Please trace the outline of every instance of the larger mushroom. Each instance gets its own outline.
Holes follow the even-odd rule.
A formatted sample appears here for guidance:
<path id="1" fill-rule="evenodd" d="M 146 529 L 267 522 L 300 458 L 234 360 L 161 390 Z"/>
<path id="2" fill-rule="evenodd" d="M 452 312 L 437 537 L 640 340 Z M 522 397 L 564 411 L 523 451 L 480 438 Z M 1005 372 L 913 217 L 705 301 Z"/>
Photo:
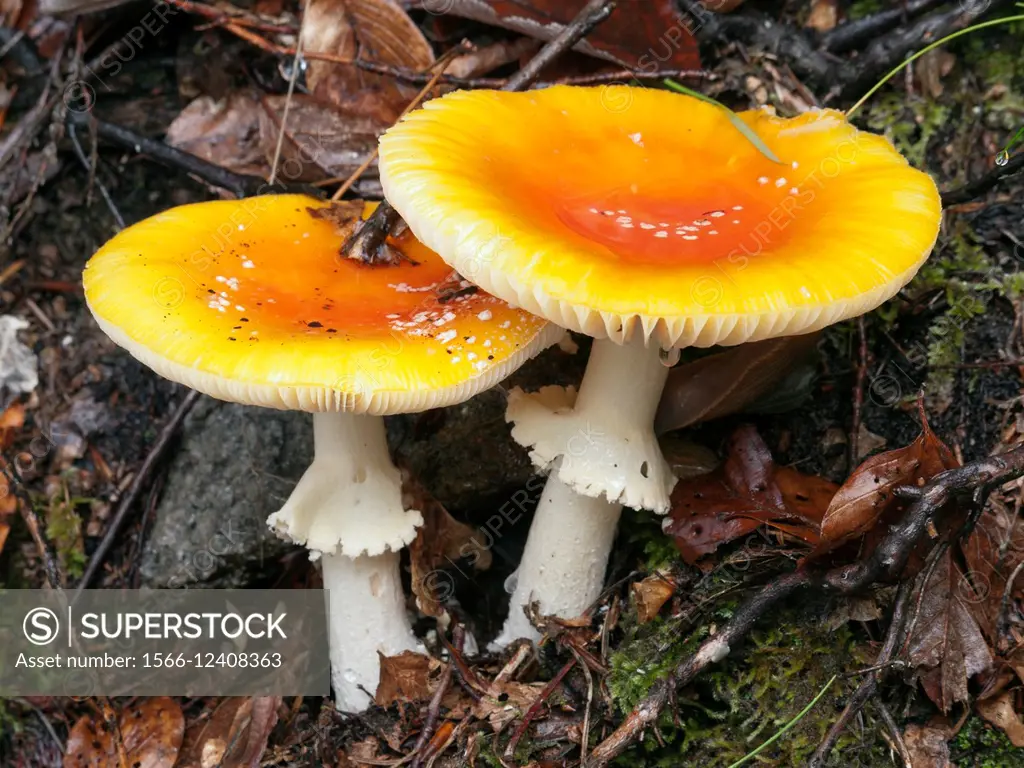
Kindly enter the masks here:
<path id="1" fill-rule="evenodd" d="M 940 223 L 940 200 L 933 180 L 910 166 L 885 138 L 857 131 L 837 110 L 818 110 L 787 120 L 764 108 L 739 115 L 783 163 L 767 158 L 732 125 L 723 109 L 694 98 L 663 91 L 625 87 L 585 88 L 559 86 L 520 94 L 489 91 L 456 92 L 431 101 L 387 132 L 380 142 L 380 173 L 386 196 L 418 237 L 463 275 L 491 293 L 596 341 L 579 392 L 543 390 L 534 395 L 513 392 L 507 412 L 516 440 L 530 448 L 535 465 L 550 472 L 520 566 L 510 614 L 498 643 L 536 634 L 521 608 L 536 599 L 542 613 L 576 616 L 598 595 L 622 504 L 666 513 L 674 481 L 651 428 L 674 349 L 734 344 L 808 332 L 876 308 L 912 278 L 933 247 Z"/>
<path id="2" fill-rule="evenodd" d="M 388 655 L 419 647 L 407 615 L 399 568 L 399 551 L 415 537 L 421 514 L 403 507 L 400 478 L 387 449 L 383 415 L 414 412 L 461 402 L 498 382 L 561 335 L 562 330 L 460 281 L 445 263 L 407 233 L 388 242 L 403 258 L 397 266 L 376 267 L 340 257 L 344 219 L 370 214 L 372 204 L 338 209 L 302 196 L 279 196 L 178 207 L 132 226 L 111 240 L 89 262 L 84 272 L 85 298 L 102 329 L 118 344 L 157 373 L 219 399 L 274 408 L 313 412 L 315 458 L 283 507 L 268 520 L 279 534 L 309 548 L 321 562 L 325 589 L 330 591 L 332 681 L 339 710 L 365 710 L 379 679 L 379 651 Z"/>

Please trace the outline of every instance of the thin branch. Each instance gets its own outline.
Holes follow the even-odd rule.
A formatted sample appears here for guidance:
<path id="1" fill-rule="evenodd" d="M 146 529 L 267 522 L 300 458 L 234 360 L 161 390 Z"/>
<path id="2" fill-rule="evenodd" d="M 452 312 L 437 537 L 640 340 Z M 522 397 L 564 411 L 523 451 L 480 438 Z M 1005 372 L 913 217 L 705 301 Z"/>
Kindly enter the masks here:
<path id="1" fill-rule="evenodd" d="M 99 545 L 96 549 L 72 597 L 72 605 L 76 603 L 82 593 L 89 585 L 95 576 L 112 546 L 132 507 L 153 470 L 165 454 L 173 436 L 200 397 L 200 392 L 191 390 L 166 422 L 159 435 L 118 506 Z"/>
<path id="2" fill-rule="evenodd" d="M 1024 170 L 1024 152 L 1019 152 L 1004 165 L 998 165 L 990 171 L 974 181 L 944 193 L 941 196 L 943 207 L 964 203 L 976 199 L 996 186 L 1008 177 Z"/>
<path id="3" fill-rule="evenodd" d="M 808 768 L 819 768 L 823 766 L 851 720 L 857 714 L 876 692 L 880 683 L 891 668 L 890 663 L 895 652 L 902 645 L 910 598 L 913 591 L 913 579 L 908 579 L 900 585 L 897 595 L 888 631 L 882 648 L 876 660 L 873 671 L 867 673 L 809 761 Z"/>
<path id="4" fill-rule="evenodd" d="M 615 0 L 590 0 L 573 21 L 565 27 L 558 36 L 543 46 L 519 73 L 508 80 L 502 90 L 512 92 L 526 90 L 539 76 L 541 70 L 574 45 L 609 15 L 615 6 Z M 386 200 L 379 205 L 371 216 L 359 226 L 349 239 L 342 246 L 342 254 L 369 264 L 385 263 L 388 259 L 385 249 L 386 240 L 400 219 L 398 214 Z"/>
<path id="5" fill-rule="evenodd" d="M 601 768 L 623 753 L 649 725 L 655 724 L 674 690 L 688 683 L 705 668 L 726 657 L 735 643 L 782 598 L 803 587 L 812 587 L 828 593 L 845 595 L 856 594 L 876 582 L 892 580 L 901 573 L 912 551 L 934 517 L 956 495 L 971 491 L 979 498 L 982 491 L 1024 475 L 1024 446 L 998 456 L 989 457 L 938 474 L 922 487 L 920 496 L 910 505 L 904 517 L 863 561 L 818 573 L 803 569 L 780 577 L 763 588 L 739 608 L 714 636 L 704 641 L 694 654 L 683 661 L 667 679 L 659 680 L 619 727 L 595 749 L 591 756 L 590 768 Z"/>
<path id="6" fill-rule="evenodd" d="M 166 166 L 192 174 L 208 184 L 224 189 L 239 198 L 253 196 L 273 191 L 292 191 L 322 198 L 324 193 L 315 187 L 303 184 L 282 184 L 272 185 L 259 176 L 239 174 L 157 140 L 148 138 L 121 126 L 92 118 L 87 114 L 68 111 L 67 120 L 71 125 L 93 128 L 98 136 L 112 143 L 148 156 Z"/>

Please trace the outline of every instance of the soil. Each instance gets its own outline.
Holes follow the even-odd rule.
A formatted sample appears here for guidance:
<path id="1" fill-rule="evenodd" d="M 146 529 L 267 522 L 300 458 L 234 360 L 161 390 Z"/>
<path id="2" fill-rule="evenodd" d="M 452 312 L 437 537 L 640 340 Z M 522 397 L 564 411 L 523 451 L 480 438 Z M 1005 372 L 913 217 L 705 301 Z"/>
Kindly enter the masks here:
<path id="1" fill-rule="evenodd" d="M 779 464 L 841 483 L 868 452 L 905 446 L 921 433 L 916 401 L 922 392 L 931 427 L 965 463 L 1020 442 L 1021 367 L 1007 362 L 1024 359 L 1016 275 L 1024 258 L 1024 185 L 1018 177 L 950 216 L 936 250 L 942 272 L 908 286 L 890 309 L 871 314 L 863 323 L 866 358 L 861 360 L 861 335 L 855 320 L 827 330 L 806 376 L 768 404 L 687 430 L 685 437 L 720 454 L 737 425 L 753 422 Z M 129 224 L 174 206 L 216 197 L 217 192 L 182 172 L 165 168 L 138 154 L 100 144 L 95 176 L 78 164 L 66 140 L 61 142 L 59 170 L 34 196 L 0 264 L 24 262 L 19 272 L 0 286 L 0 314 L 16 313 L 31 324 L 23 337 L 39 358 L 40 386 L 27 398 L 27 423 L 10 449 L 23 451 L 40 434 L 49 436 L 48 448 L 25 471 L 20 481 L 42 515 L 60 498 L 77 500 L 64 512 L 80 519 L 81 534 L 60 557 L 72 577 L 95 552 L 118 500 L 185 392 L 121 352 L 96 326 L 82 298 L 80 276 L 85 261 L 118 227 L 98 188 L 102 184 L 123 220 Z M 219 404 L 206 399 L 189 416 L 108 555 L 94 586 L 268 586 L 316 582 L 304 554 L 268 535 L 263 522 L 287 494 L 311 456 L 309 417 Z M 520 556 L 538 489 L 527 456 L 508 436 L 502 391 L 491 391 L 462 406 L 388 421 L 389 437 L 396 456 L 456 518 L 478 526 L 501 514 L 507 521 L 488 571 L 449 568 L 455 593 L 449 607 L 482 644 L 498 630 L 507 610 L 504 583 Z M 716 766 L 713 724 L 741 711 L 752 720 L 764 716 L 751 702 L 784 708 L 807 702 L 819 680 L 869 664 L 884 622 L 854 622 L 838 633 L 819 629 L 838 608 L 834 600 L 798 600 L 736 653 L 723 672 L 686 693 L 716 712 L 690 728 L 709 739 L 707 753 L 698 744 L 659 750 L 653 737 L 625 765 L 676 765 L 679 758 Z M 182 80 L 201 80 L 217 56 L 182 65 L 198 37 L 191 19 L 178 18 L 169 33 L 128 61 L 97 103 L 97 116 L 157 137 L 187 101 L 180 92 Z M 928 128 L 924 162 L 944 189 L 980 175 L 990 143 L 1004 140 L 1007 130 L 990 128 L 976 110 L 978 84 L 991 89 L 973 43 L 953 48 L 957 68 L 939 99 L 949 112 L 933 131 L 911 107 L 889 129 L 913 143 Z M 649 516 L 627 513 L 607 578 L 621 596 L 667 550 L 658 526 Z M 799 632 L 806 645 L 846 659 L 822 664 L 796 696 L 766 686 L 731 689 L 727 678 L 760 675 Z M 955 765 L 1006 767 L 1024 764 L 999 732 L 974 717 L 952 742 Z M 14 729 L 0 701 L 0 757 L 23 753 L 19 766 L 60 764 L 39 719 L 25 714 Z M 42 560 L 18 517 L 0 555 L 0 586 L 37 587 L 45 582 Z M 507 386 L 578 382 L 587 351 L 585 339 L 575 355 L 555 348 L 519 373 Z M 393 710 L 349 720 L 327 718 L 328 734 L 317 748 L 332 753 L 407 721 Z M 226 41 L 216 54 L 236 62 L 219 76 L 229 83 L 238 75 L 237 53 L 267 85 L 282 85 L 271 56 Z M 902 723 L 927 722 L 934 713 L 923 696 L 901 682 L 892 682 L 884 695 Z M 885 750 L 873 712 L 850 748 L 868 764 Z M 317 764 L 300 739 L 279 736 L 279 765 Z M 306 735 L 325 723 L 320 701 L 298 702 L 295 732 Z M 965 291 L 985 306 L 950 333 L 948 317 Z M 533 679 L 548 681 L 566 659 L 549 646 L 541 651 Z M 87 707 L 70 703 L 43 707 L 63 730 Z M 708 577 L 674 559 L 671 565 L 680 584 L 697 584 Z M 992 50 L 1019 47 L 1019 30 L 986 38 Z M 749 95 L 740 73 L 726 73 L 720 92 Z M 858 456 L 850 456 L 858 386 L 862 386 Z M 1024 86 L 1024 67 L 1019 56 L 1004 86 L 1019 93 Z M 847 686 L 835 690 L 825 723 L 842 707 Z M 616 638 L 623 653 L 643 631 L 634 627 Z M 968 134 L 978 140 L 965 157 L 953 149 Z M 509 517 L 507 504 L 526 490 L 529 498 Z M 763 573 L 784 567 L 788 554 L 782 553 Z M 571 764 L 548 747 L 553 766 Z M 788 753 L 775 753 L 770 764 L 785 765 Z M 665 741 L 678 745 L 685 736 L 666 732 Z M 553 739 L 568 754 L 572 740 Z M 433 630 L 433 621 L 421 619 L 420 629 Z"/>

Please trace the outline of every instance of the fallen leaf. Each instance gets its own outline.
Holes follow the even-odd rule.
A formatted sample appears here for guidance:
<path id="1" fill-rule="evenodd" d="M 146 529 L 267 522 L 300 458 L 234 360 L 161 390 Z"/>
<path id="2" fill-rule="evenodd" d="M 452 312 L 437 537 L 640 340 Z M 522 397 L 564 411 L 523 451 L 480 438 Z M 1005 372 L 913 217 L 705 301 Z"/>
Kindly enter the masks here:
<path id="1" fill-rule="evenodd" d="M 406 508 L 420 510 L 425 522 L 417 531 L 416 539 L 409 545 L 412 582 L 411 586 L 420 610 L 430 616 L 441 617 L 445 611 L 443 604 L 450 596 L 451 580 L 441 569 L 467 558 L 477 570 L 485 570 L 491 566 L 490 538 L 477 528 L 455 520 L 447 510 L 406 470 L 403 474 L 403 495 Z"/>
<path id="2" fill-rule="evenodd" d="M 186 732 L 177 768 L 258 768 L 270 734 L 277 722 L 281 697 L 269 696 L 265 697 L 229 697 L 222 699 L 208 719 L 198 721 Z"/>
<path id="3" fill-rule="evenodd" d="M 487 721 L 496 734 L 512 721 L 519 719 L 530 709 L 540 696 L 546 686 L 544 683 L 522 683 L 509 680 L 492 682 L 488 689 L 475 704 L 472 713 L 477 720 Z"/>
<path id="4" fill-rule="evenodd" d="M 959 566 L 954 563 L 951 553 L 947 550 L 938 562 L 926 583 L 920 587 L 920 601 L 913 633 L 908 640 L 908 656 L 918 675 L 926 694 L 945 714 L 954 703 L 968 701 L 968 680 L 991 667 L 993 659 L 983 635 L 969 607 L 971 599 L 970 586 L 965 580 Z"/>
<path id="5" fill-rule="evenodd" d="M 903 740 L 911 759 L 911 768 L 957 768 L 950 760 L 948 741 L 952 734 L 947 728 L 912 724 L 907 727 L 903 734 Z"/>
<path id="6" fill-rule="evenodd" d="M 339 750 L 337 768 L 364 768 L 368 765 L 374 765 L 379 761 L 380 751 L 380 744 L 377 738 L 370 736 L 361 741 L 351 745 L 343 751 Z"/>
<path id="7" fill-rule="evenodd" d="M 445 70 L 445 74 L 452 77 L 467 78 L 482 76 L 500 67 L 536 53 L 542 43 L 527 37 L 520 37 L 510 40 L 498 41 L 489 45 L 480 46 L 468 53 L 453 58 Z"/>
<path id="8" fill-rule="evenodd" d="M 669 577 L 662 574 L 653 574 L 639 582 L 633 583 L 631 587 L 637 607 L 639 623 L 644 624 L 656 617 L 664 605 L 676 591 L 675 582 Z"/>
<path id="9" fill-rule="evenodd" d="M 710 474 L 678 482 L 672 494 L 672 508 L 662 528 L 672 537 L 684 560 L 693 566 L 724 543 L 743 536 L 765 525 L 781 530 L 812 545 L 818 543 L 818 526 L 822 515 L 837 486 L 824 479 L 805 475 L 787 468 L 776 468 L 767 447 L 751 425 L 739 427 L 730 439 L 728 455 L 722 467 Z"/>
<path id="10" fill-rule="evenodd" d="M 131 768 L 174 768 L 183 740 L 185 722 L 180 705 L 170 697 L 155 697 L 140 700 L 120 713 L 119 728 Z M 69 735 L 63 764 L 64 768 L 108 768 L 119 765 L 118 753 L 112 733 L 107 730 L 105 723 L 99 723 L 90 715 L 84 715 L 74 725 Z"/>
<path id="11" fill-rule="evenodd" d="M 803 360 L 809 357 L 816 347 L 821 333 L 785 337 L 746 344 L 673 368 L 666 383 L 655 420 L 656 432 L 663 433 L 722 417 L 742 410 L 767 394 Z"/>
<path id="12" fill-rule="evenodd" d="M 420 72 L 428 69 L 435 61 L 431 46 L 403 9 L 392 0 L 310 0 L 305 7 L 301 30 L 305 51 L 312 53 L 324 53 L 350 60 L 356 59 Z M 306 77 L 308 88 L 315 96 L 334 105 L 362 110 L 368 105 L 374 105 L 384 120 L 393 124 L 420 89 L 386 75 L 369 72 L 354 65 L 309 59 Z"/>
<path id="13" fill-rule="evenodd" d="M 912 444 L 906 447 L 872 456 L 858 466 L 834 496 L 821 523 L 821 551 L 826 551 L 872 529 L 885 512 L 904 506 L 902 501 L 893 495 L 893 489 L 902 485 L 916 485 L 920 481 L 926 481 L 935 475 L 959 465 L 951 451 L 933 434 L 922 412 L 922 433 Z"/>
<path id="14" fill-rule="evenodd" d="M 380 677 L 374 700 L 377 705 L 387 708 L 397 703 L 413 703 L 428 700 L 432 694 L 431 673 L 441 665 L 429 656 L 411 651 L 405 651 L 395 656 L 385 656 L 380 653 Z"/>
<path id="15" fill-rule="evenodd" d="M 821 32 L 825 32 L 835 28 L 838 22 L 839 10 L 837 0 L 812 0 L 810 7 L 810 12 L 804 26 Z"/>
<path id="16" fill-rule="evenodd" d="M 190 103 L 168 127 L 166 138 L 168 144 L 239 173 L 268 177 L 277 149 L 287 95 L 274 95 L 261 97 L 248 93 L 236 93 L 218 102 L 204 95 Z M 374 115 L 372 110 L 363 113 L 342 109 L 303 94 L 292 95 L 278 165 L 278 177 L 288 182 L 313 182 L 336 177 L 347 177 L 363 164 L 375 150 L 378 136 L 391 124 Z M 377 178 L 374 165 L 365 176 L 371 179 Z"/>
<path id="17" fill-rule="evenodd" d="M 1005 691 L 997 697 L 980 701 L 976 705 L 976 710 L 981 717 L 1002 731 L 1015 747 L 1024 747 L 1024 722 L 1016 711 L 1013 702 L 1013 694 L 1009 691 Z"/>
<path id="18" fill-rule="evenodd" d="M 970 535 L 959 543 L 967 569 L 966 577 L 979 600 L 971 605 L 974 614 L 990 643 L 996 646 L 1003 638 L 999 637 L 997 623 L 1003 610 L 1003 597 L 1010 576 L 1024 558 L 1024 521 L 1010 509 L 993 501 L 987 505 Z M 1024 578 L 1018 576 L 1010 595 L 1010 601 L 1006 608 L 1008 612 L 1015 611 L 1024 597 Z"/>
<path id="19" fill-rule="evenodd" d="M 171 123 L 166 132 L 165 141 L 171 146 L 190 153 L 210 162 L 243 174 L 264 175 L 267 166 L 265 150 L 261 143 L 259 132 L 259 112 L 261 108 L 258 98 L 246 92 L 237 92 L 219 101 L 207 96 L 200 96 L 188 104 Z"/>
<path id="20" fill-rule="evenodd" d="M 687 23 L 673 0 L 647 0 L 634 3 L 619 3 L 611 16 L 576 45 L 575 50 L 633 69 L 653 71 L 659 69 L 696 69 L 701 67 L 697 43 L 689 31 Z M 588 0 L 418 0 L 414 5 L 430 9 L 441 6 L 445 12 L 508 29 L 542 40 L 552 40 L 578 15 Z"/>

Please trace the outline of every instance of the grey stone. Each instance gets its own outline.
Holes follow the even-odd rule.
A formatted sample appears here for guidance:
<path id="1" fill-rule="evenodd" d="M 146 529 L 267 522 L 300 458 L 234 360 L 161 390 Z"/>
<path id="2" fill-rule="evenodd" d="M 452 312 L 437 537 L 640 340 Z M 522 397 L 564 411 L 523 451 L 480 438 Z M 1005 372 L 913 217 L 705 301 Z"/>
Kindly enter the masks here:
<path id="1" fill-rule="evenodd" d="M 193 586 L 230 588 L 245 586 L 267 570 L 263 565 L 293 548 L 269 532 L 265 521 L 284 501 L 313 458 L 312 420 L 309 414 L 240 406 L 203 399 L 185 422 L 180 448 L 172 462 L 151 534 L 146 542 L 141 567 L 142 585 L 155 588 Z M 513 442 L 504 415 L 506 399 L 504 387 L 496 387 L 462 404 L 425 413 L 388 417 L 389 442 L 397 461 L 406 466 L 440 502 L 471 517 L 526 484 L 534 472 L 526 451 Z M 547 384 L 577 384 L 586 354 L 567 355 L 555 347 L 520 369 L 505 385 L 532 389 Z"/>
<path id="2" fill-rule="evenodd" d="M 307 414 L 228 404 L 204 398 L 185 422 L 180 446 L 172 462 L 153 527 L 145 546 L 140 570 L 143 586 L 158 588 L 196 586 L 231 588 L 250 584 L 265 564 L 292 548 L 267 530 L 266 518 L 280 507 L 313 457 L 312 418 Z"/>

